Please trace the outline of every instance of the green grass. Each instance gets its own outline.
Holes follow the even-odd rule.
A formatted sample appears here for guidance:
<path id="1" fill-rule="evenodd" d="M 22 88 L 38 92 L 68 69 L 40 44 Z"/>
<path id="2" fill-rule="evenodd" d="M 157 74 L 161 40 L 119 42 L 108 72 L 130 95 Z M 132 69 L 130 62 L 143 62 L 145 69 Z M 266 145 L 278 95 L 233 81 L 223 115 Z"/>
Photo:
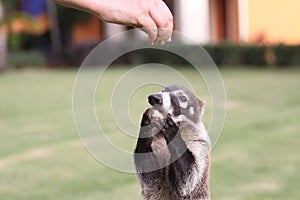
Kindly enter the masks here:
<path id="1" fill-rule="evenodd" d="M 120 172 L 104 166 L 91 157 L 81 145 L 74 127 L 72 112 L 72 85 L 76 75 L 76 71 L 19 70 L 0 74 L 0 199 L 31 199 L 60 199 L 64 200 L 85 199 L 123 199 L 140 199 L 140 188 L 134 175 Z M 300 70 L 290 70 L 227 69 L 221 71 L 225 84 L 228 99 L 227 106 L 227 117 L 223 132 L 212 153 L 211 186 L 211 193 L 212 199 L 248 200 L 255 199 L 300 199 L 300 192 L 299 188 L 300 180 L 300 122 Z M 97 101 L 96 107 L 99 113 L 109 112 L 110 108 L 109 98 L 101 98 L 105 95 L 109 96 L 115 83 L 122 74 L 126 72 L 127 68 L 120 68 L 109 71 L 104 82 L 108 87 L 98 88 L 96 97 Z M 120 133 L 113 120 L 112 115 L 99 115 L 105 123 L 105 130 L 109 138 L 113 140 L 117 145 L 129 151 L 134 148 L 135 139 L 128 139 Z M 134 122 L 138 123 L 140 115 L 147 105 L 144 91 L 140 89 L 129 104 L 130 111 Z M 198 77 L 191 71 L 187 69 L 181 69 L 182 73 L 186 75 L 192 83 L 198 83 Z M 207 99 L 209 96 L 202 83 L 196 85 L 198 95 Z M 205 121 L 211 115 L 209 106 Z M 140 102 L 135 110 L 134 104 Z M 155 90 L 148 87 L 147 91 Z"/>

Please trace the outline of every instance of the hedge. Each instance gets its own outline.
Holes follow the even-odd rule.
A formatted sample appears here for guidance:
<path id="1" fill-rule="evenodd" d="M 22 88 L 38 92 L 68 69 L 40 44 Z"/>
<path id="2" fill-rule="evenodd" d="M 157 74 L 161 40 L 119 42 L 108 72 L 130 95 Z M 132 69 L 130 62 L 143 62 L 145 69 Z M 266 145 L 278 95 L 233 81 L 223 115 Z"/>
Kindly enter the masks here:
<path id="1" fill-rule="evenodd" d="M 264 67 L 277 66 L 282 67 L 295 66 L 300 67 L 300 45 L 296 46 L 282 45 L 267 46 L 247 45 L 242 45 L 223 44 L 219 45 L 205 45 L 203 47 L 214 61 L 218 67 L 229 66 L 247 66 Z M 155 48 L 147 48 L 128 52 L 113 62 L 116 64 L 120 64 L 135 65 L 149 63 L 158 63 L 170 65 L 185 65 L 189 64 L 184 58 L 164 50 Z M 64 63 L 68 63 L 71 66 L 80 66 L 85 57 L 98 43 L 92 43 L 88 45 L 83 45 L 66 49 L 63 57 L 64 59 Z M 45 60 L 49 60 L 43 56 L 34 54 L 30 54 L 30 57 L 26 52 L 26 57 L 20 56 L 10 53 L 8 65 L 12 66 L 37 65 L 41 64 L 45 65 Z M 199 46 L 195 46 L 169 43 L 169 48 L 180 49 L 180 51 L 193 57 L 199 57 Z M 117 48 L 121 48 L 125 49 L 127 48 L 124 43 L 117 43 L 106 48 L 109 51 L 113 54 Z M 101 55 L 99 55 L 99 60 L 101 60 Z"/>
<path id="2" fill-rule="evenodd" d="M 277 45 L 271 46 L 243 45 L 221 44 L 223 45 L 207 45 L 203 46 L 203 47 L 218 66 L 241 66 L 239 65 L 264 67 L 273 66 L 296 66 L 300 67 L 300 45 L 298 46 Z M 131 62 L 136 64 L 153 62 L 157 62 L 169 64 L 186 64 L 187 62 L 182 58 L 169 52 L 161 50 L 155 49 L 146 49 L 142 50 L 139 50 L 135 52 L 131 52 L 127 54 L 127 60 L 131 60 Z M 199 57 L 199 51 L 197 46 L 179 45 L 174 45 L 170 48 L 176 48 L 190 56 Z"/>
<path id="3" fill-rule="evenodd" d="M 213 46 L 206 46 L 204 47 L 213 59 L 217 65 L 239 65 L 262 66 L 300 66 L 300 45 L 296 46 L 280 45 L 266 46 L 244 45 L 239 46 L 235 45 L 215 45 Z"/>
<path id="4" fill-rule="evenodd" d="M 207 52 L 216 64 L 218 66 L 239 66 L 243 65 L 248 66 L 264 67 L 277 66 L 282 67 L 295 66 L 300 67 L 300 46 L 277 45 L 271 46 L 245 45 L 241 45 L 224 44 L 220 45 L 208 45 L 202 46 Z M 188 62 L 179 56 L 175 55 L 172 53 L 163 50 L 157 49 L 144 49 L 131 52 L 126 54 L 116 61 L 116 63 L 121 63 L 125 60 L 129 62 L 124 64 L 137 64 L 155 62 L 166 64 L 174 64 L 176 65 L 187 64 Z M 180 49 L 180 51 L 191 56 L 195 57 L 199 57 L 199 46 L 179 45 L 174 44 L 169 48 L 173 48 Z"/>

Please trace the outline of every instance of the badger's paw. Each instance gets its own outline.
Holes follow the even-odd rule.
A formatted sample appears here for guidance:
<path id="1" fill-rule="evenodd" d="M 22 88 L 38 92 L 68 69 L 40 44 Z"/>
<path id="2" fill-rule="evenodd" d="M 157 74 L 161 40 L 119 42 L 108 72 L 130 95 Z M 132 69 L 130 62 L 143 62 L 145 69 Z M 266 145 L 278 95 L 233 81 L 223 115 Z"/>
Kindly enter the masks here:
<path id="1" fill-rule="evenodd" d="M 162 130 L 162 134 L 163 132 L 165 139 L 166 137 L 167 142 L 171 141 L 176 135 L 179 131 L 179 127 L 176 124 L 172 119 L 170 115 L 169 114 L 165 120 L 165 124 Z"/>
<path id="2" fill-rule="evenodd" d="M 150 137 L 155 135 L 162 130 L 165 124 L 166 119 L 166 115 L 162 112 L 156 109 L 150 108 L 146 110 L 143 116 L 142 122 L 141 124 L 144 134 Z"/>

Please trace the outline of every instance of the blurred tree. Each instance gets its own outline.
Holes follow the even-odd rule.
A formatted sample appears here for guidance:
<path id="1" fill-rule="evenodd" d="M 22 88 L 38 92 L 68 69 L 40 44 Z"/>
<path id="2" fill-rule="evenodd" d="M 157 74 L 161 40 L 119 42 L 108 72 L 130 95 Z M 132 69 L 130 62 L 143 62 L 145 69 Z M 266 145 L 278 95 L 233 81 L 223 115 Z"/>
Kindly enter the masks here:
<path id="1" fill-rule="evenodd" d="M 7 49 L 6 45 L 7 43 L 6 34 L 4 29 L 1 25 L 4 17 L 4 6 L 2 0 L 0 0 L 0 72 L 5 70 L 4 69 L 6 68 L 6 63 Z"/>
<path id="2" fill-rule="evenodd" d="M 50 64 L 54 64 L 57 62 L 61 62 L 62 50 L 61 32 L 60 29 L 58 20 L 57 7 L 51 0 L 47 0 L 47 10 L 48 18 L 51 19 L 50 38 L 51 38 L 52 50 L 52 57 L 54 57 L 54 62 Z"/>
<path id="3" fill-rule="evenodd" d="M 6 68 L 7 62 L 6 64 L 7 56 L 7 49 L 16 49 L 20 48 L 22 41 L 22 35 L 25 31 L 25 33 L 38 34 L 43 31 L 44 27 L 37 23 L 33 18 L 26 14 L 22 12 L 16 11 L 18 10 L 19 0 L 0 0 L 0 71 L 2 71 Z"/>
<path id="4" fill-rule="evenodd" d="M 63 50 L 63 45 L 65 46 L 70 45 L 71 41 L 70 37 L 73 25 L 78 22 L 83 22 L 89 19 L 91 15 L 85 12 L 57 5 L 50 0 L 0 0 L 0 71 L 5 68 L 5 61 L 9 51 L 13 51 L 17 52 L 25 50 L 35 49 L 42 50 L 47 58 L 52 63 L 60 62 L 60 58 L 62 58 Z"/>
<path id="5" fill-rule="evenodd" d="M 36 48 L 40 50 L 44 50 L 50 48 L 50 42 L 48 42 L 48 34 L 50 25 L 49 18 L 47 14 L 47 6 L 46 4 L 47 0 L 0 0 L 0 66 L 0 70 L 3 70 L 5 67 L 5 61 L 8 54 L 6 53 L 10 50 L 16 51 L 33 48 L 32 49 Z M 5 9 L 5 15 L 3 14 Z"/>
<path id="6" fill-rule="evenodd" d="M 57 9 L 58 23 L 61 30 L 64 30 L 60 33 L 62 34 L 61 36 L 63 40 L 63 45 L 66 46 L 70 45 L 72 41 L 71 40 L 71 34 L 73 25 L 79 22 L 84 22 L 88 20 L 91 15 L 91 14 L 88 13 L 83 11 L 59 5 L 57 5 Z"/>

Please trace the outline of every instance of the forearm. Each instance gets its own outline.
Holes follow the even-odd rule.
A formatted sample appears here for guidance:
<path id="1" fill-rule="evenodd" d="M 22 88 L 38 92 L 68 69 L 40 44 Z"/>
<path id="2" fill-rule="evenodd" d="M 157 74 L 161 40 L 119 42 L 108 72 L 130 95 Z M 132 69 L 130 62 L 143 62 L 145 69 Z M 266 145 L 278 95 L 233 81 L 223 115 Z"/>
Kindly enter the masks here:
<path id="1" fill-rule="evenodd" d="M 88 12 L 96 16 L 103 21 L 125 25 L 137 25 L 136 14 L 137 13 L 139 13 L 140 8 L 138 7 L 132 7 L 133 5 L 137 6 L 136 3 L 132 3 L 132 1 L 132 0 L 125 1 L 123 0 L 52 0 L 55 2 L 59 4 Z M 133 1 L 137 1 L 138 0 L 133 0 Z"/>
<path id="2" fill-rule="evenodd" d="M 171 38 L 173 27 L 173 18 L 172 14 L 166 5 L 162 0 L 96 0 L 53 0 L 54 2 L 70 7 L 86 11 L 95 15 L 103 21 L 108 22 L 124 25 L 129 25 L 141 28 L 145 32 L 148 34 L 148 39 L 149 43 L 153 44 L 158 43 L 163 44 Z"/>

